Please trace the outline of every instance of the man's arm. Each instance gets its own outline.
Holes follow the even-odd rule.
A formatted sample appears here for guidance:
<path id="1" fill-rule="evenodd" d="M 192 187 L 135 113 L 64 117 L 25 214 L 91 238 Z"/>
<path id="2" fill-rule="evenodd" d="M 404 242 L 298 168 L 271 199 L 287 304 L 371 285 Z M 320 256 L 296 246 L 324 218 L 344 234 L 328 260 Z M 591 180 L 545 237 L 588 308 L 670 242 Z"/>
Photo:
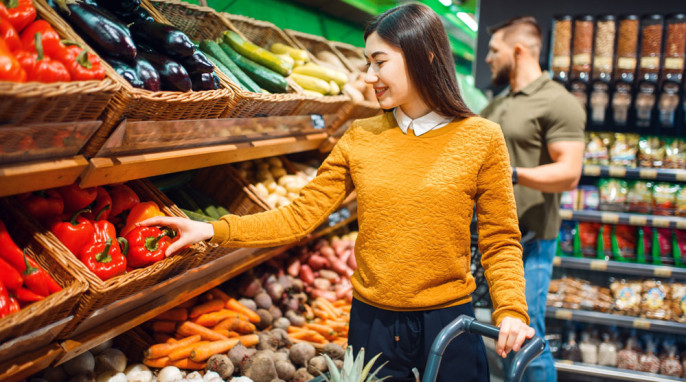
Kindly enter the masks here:
<path id="1" fill-rule="evenodd" d="M 583 141 L 560 141 L 549 143 L 547 147 L 553 163 L 539 166 L 532 168 L 517 167 L 518 184 L 548 193 L 559 193 L 564 191 L 573 190 L 577 185 L 581 176 L 585 144 Z"/>

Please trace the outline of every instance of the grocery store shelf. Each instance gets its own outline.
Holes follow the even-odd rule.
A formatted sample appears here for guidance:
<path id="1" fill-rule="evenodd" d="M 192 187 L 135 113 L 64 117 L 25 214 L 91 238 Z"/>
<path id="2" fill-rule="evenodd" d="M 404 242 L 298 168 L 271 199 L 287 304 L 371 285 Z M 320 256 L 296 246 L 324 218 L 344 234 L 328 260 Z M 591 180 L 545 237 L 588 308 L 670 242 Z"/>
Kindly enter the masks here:
<path id="1" fill-rule="evenodd" d="M 632 179 L 653 180 L 671 182 L 686 182 L 686 170 L 682 169 L 670 169 L 648 168 L 633 168 L 617 166 L 584 165 L 583 170 L 583 175 L 593 177 L 606 177 Z"/>
<path id="2" fill-rule="evenodd" d="M 546 317 L 564 320 L 610 325 L 654 331 L 679 335 L 686 335 L 686 324 L 669 321 L 656 320 L 627 316 L 610 314 L 591 311 L 564 309 L 562 308 L 546 307 Z"/>
<path id="3" fill-rule="evenodd" d="M 603 381 L 625 381 L 658 382 L 665 382 L 686 381 L 685 379 L 673 377 L 664 376 L 656 374 L 622 369 L 611 367 L 593 365 L 568 361 L 556 360 L 555 367 L 558 373 L 563 373 L 602 378 Z"/>
<path id="4" fill-rule="evenodd" d="M 67 185 L 73 183 L 88 165 L 88 161 L 81 155 L 77 155 L 72 157 L 61 159 L 19 163 L 15 164 L 0 165 L 0 196 L 5 196 Z"/>
<path id="5" fill-rule="evenodd" d="M 46 368 L 58 357 L 63 353 L 63 349 L 55 342 L 43 348 L 32 352 L 22 354 L 16 358 L 9 361 L 0 363 L 0 381 L 9 382 L 21 381 Z"/>
<path id="6" fill-rule="evenodd" d="M 566 257 L 556 256 L 553 261 L 553 265 L 559 268 L 609 272 L 637 276 L 654 277 L 671 278 L 681 280 L 686 280 L 686 269 L 664 266 L 658 266 L 647 264 L 627 263 L 586 258 Z"/>
<path id="7" fill-rule="evenodd" d="M 242 161 L 312 150 L 317 149 L 328 137 L 326 133 L 322 132 L 299 136 L 288 137 L 233 144 L 184 149 L 136 155 L 113 157 L 101 157 L 91 158 L 88 167 L 81 176 L 79 184 L 83 187 L 87 187 L 120 182 L 147 177 Z"/>
<path id="8" fill-rule="evenodd" d="M 326 153 L 330 152 L 339 140 L 341 138 L 337 138 L 335 137 L 331 136 L 324 140 L 317 150 L 322 153 Z"/>
<path id="9" fill-rule="evenodd" d="M 645 226 L 663 228 L 667 228 L 686 229 L 686 218 L 682 217 L 667 216 L 645 215 L 617 212 L 595 211 L 581 211 L 577 210 L 561 209 L 559 213 L 562 219 L 567 220 L 572 220 L 584 222 L 599 222 L 609 224 L 624 224 L 638 226 Z"/>

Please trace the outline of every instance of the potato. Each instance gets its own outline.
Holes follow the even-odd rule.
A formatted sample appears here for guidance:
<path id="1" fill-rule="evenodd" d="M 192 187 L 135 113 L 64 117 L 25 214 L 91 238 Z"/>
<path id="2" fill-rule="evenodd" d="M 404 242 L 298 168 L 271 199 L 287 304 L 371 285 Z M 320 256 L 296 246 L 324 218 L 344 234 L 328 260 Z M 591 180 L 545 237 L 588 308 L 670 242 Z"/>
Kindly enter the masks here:
<path id="1" fill-rule="evenodd" d="M 269 157 L 271 158 L 267 158 L 267 162 L 269 165 L 270 166 L 279 168 L 283 168 L 283 164 L 282 160 L 278 157 Z"/>
<path id="2" fill-rule="evenodd" d="M 277 185 L 275 190 L 274 192 L 279 195 L 285 197 L 288 193 L 287 189 L 282 186 L 278 185 Z"/>
<path id="3" fill-rule="evenodd" d="M 287 171 L 283 168 L 271 168 L 270 171 L 274 179 L 278 179 L 283 176 L 287 175 Z"/>

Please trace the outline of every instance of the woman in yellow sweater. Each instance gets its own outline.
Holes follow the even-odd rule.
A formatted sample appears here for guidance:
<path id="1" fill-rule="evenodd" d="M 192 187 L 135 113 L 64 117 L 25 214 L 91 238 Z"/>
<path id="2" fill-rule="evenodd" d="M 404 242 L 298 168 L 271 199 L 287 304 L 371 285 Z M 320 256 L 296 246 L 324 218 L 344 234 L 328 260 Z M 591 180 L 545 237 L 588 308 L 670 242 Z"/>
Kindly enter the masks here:
<path id="1" fill-rule="evenodd" d="M 168 254 L 192 242 L 210 239 L 212 243 L 237 247 L 277 246 L 302 239 L 322 223 L 354 188 L 357 192 L 359 233 L 355 247 L 358 268 L 353 275 L 354 298 L 351 316 L 349 342 L 356 350 L 363 346 L 370 357 L 382 351 L 382 360 L 390 361 L 381 372 L 399 380 L 412 377 L 411 368 L 425 365 L 430 347 L 438 332 L 459 314 L 473 315 L 470 293 L 476 288 L 470 271 L 470 226 L 475 202 L 482 261 L 494 306 L 493 321 L 501 330 L 496 352 L 503 357 L 511 350 L 518 350 L 525 339 L 533 336 L 533 329 L 528 326 L 522 253 L 507 150 L 499 126 L 472 114 L 461 99 L 447 36 L 437 15 L 428 6 L 409 4 L 391 9 L 374 19 L 365 32 L 365 53 L 370 64 L 364 80 L 373 85 L 384 115 L 355 121 L 321 166 L 317 175 L 291 204 L 275 210 L 248 216 L 227 215 L 210 224 L 169 217 L 152 218 L 143 224 L 174 226 L 181 236 L 169 249 Z M 489 377 L 485 349 L 480 336 L 462 335 L 453 341 L 444 355 L 438 380 L 486 381 Z"/>

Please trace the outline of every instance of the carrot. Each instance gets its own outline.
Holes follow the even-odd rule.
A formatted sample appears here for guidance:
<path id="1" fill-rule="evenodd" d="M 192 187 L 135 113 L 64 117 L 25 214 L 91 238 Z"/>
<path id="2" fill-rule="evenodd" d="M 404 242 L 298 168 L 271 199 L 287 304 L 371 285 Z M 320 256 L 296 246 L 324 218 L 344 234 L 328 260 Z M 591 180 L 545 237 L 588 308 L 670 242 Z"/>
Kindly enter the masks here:
<path id="1" fill-rule="evenodd" d="M 174 338 L 169 335 L 170 334 L 164 333 L 156 332 L 152 334 L 152 338 L 158 343 L 161 343 L 169 341 L 169 340 Z"/>
<path id="2" fill-rule="evenodd" d="M 293 325 L 290 325 L 287 330 L 288 333 L 294 333 L 309 330 L 303 327 L 297 327 Z"/>
<path id="3" fill-rule="evenodd" d="M 205 293 L 199 296 L 199 297 L 203 302 L 207 302 L 215 299 L 214 295 L 213 295 L 209 293 Z"/>
<path id="4" fill-rule="evenodd" d="M 189 357 L 193 349 L 204 344 L 210 343 L 210 341 L 200 341 L 198 342 L 190 343 L 183 346 L 175 349 L 175 350 L 168 354 L 170 361 L 174 361 L 185 358 Z"/>
<path id="5" fill-rule="evenodd" d="M 207 327 L 211 327 L 215 326 L 224 320 L 233 317 L 237 317 L 236 312 L 228 309 L 222 309 L 216 312 L 206 313 L 193 319 L 192 321 L 203 326 Z"/>
<path id="6" fill-rule="evenodd" d="M 336 318 L 336 317 L 331 315 L 329 312 L 322 309 L 316 308 L 311 309 L 313 310 L 314 316 L 325 320 L 332 319 Z"/>
<path id="7" fill-rule="evenodd" d="M 225 306 L 226 308 L 246 315 L 251 323 L 260 323 L 260 316 L 255 312 L 246 307 L 233 298 L 232 298 L 227 301 Z"/>
<path id="8" fill-rule="evenodd" d="M 189 358 L 193 361 L 197 362 L 201 362 L 206 360 L 215 354 L 224 353 L 228 352 L 232 348 L 239 343 L 239 339 L 227 339 L 229 340 L 216 341 L 210 342 L 196 347 L 191 350 Z"/>
<path id="9" fill-rule="evenodd" d="M 208 293 L 212 294 L 216 299 L 220 299 L 225 302 L 229 300 L 231 297 L 229 296 L 224 292 L 218 288 L 214 288 L 208 291 Z"/>
<path id="10" fill-rule="evenodd" d="M 324 298 L 317 298 L 313 304 L 313 308 L 314 307 L 315 302 L 319 308 L 329 313 L 332 317 L 333 318 L 337 317 L 341 314 L 340 310 L 339 310 L 331 304 L 331 302 Z"/>
<path id="11" fill-rule="evenodd" d="M 341 337 L 337 339 L 332 342 L 335 343 L 339 345 L 344 348 L 348 347 L 347 346 L 348 339 L 343 337 Z"/>
<path id="12" fill-rule="evenodd" d="M 344 300 L 338 300 L 332 303 L 333 306 L 339 308 L 349 304 Z"/>
<path id="13" fill-rule="evenodd" d="M 215 312 L 221 310 L 224 306 L 224 302 L 219 299 L 215 299 L 196 306 L 191 309 L 190 314 L 190 318 L 195 318 L 203 314 L 208 313 Z"/>
<path id="14" fill-rule="evenodd" d="M 144 358 L 153 358 L 151 359 L 167 356 L 174 351 L 178 349 L 197 342 L 201 341 L 201 336 L 198 335 L 194 335 L 172 343 L 162 343 L 154 345 L 144 351 Z"/>
<path id="15" fill-rule="evenodd" d="M 237 332 L 233 331 L 228 331 L 228 337 L 231 338 L 236 338 L 241 336 L 241 334 Z"/>
<path id="16" fill-rule="evenodd" d="M 329 342 L 320 334 L 312 330 L 306 330 L 308 331 L 303 331 L 299 333 L 293 333 L 288 336 L 292 339 L 296 339 L 305 340 L 310 342 L 323 343 Z"/>
<path id="17" fill-rule="evenodd" d="M 174 308 L 169 310 L 168 310 L 155 317 L 156 320 L 181 321 L 184 321 L 188 319 L 188 313 L 187 309 L 183 308 Z"/>
<path id="18" fill-rule="evenodd" d="M 203 340 L 215 341 L 218 340 L 225 340 L 229 338 L 222 335 L 210 329 L 189 321 L 185 321 L 178 326 L 177 332 L 185 336 L 200 335 Z"/>
<path id="19" fill-rule="evenodd" d="M 348 331 L 349 329 L 349 324 L 345 322 L 336 321 L 330 320 L 326 321 L 322 323 L 332 328 L 334 330 L 338 332 L 344 331 Z"/>
<path id="20" fill-rule="evenodd" d="M 193 370 L 201 370 L 205 369 L 206 365 L 206 363 L 201 363 L 195 362 L 187 358 L 186 358 L 179 360 L 170 362 L 170 365 L 176 367 L 180 369 Z"/>
<path id="21" fill-rule="evenodd" d="M 302 304 L 305 310 L 304 315 L 305 318 L 309 320 L 315 319 L 314 318 L 314 313 L 312 307 L 311 308 L 309 304 L 304 303 Z"/>
<path id="22" fill-rule="evenodd" d="M 178 340 L 172 337 L 170 337 L 165 341 L 164 342 L 172 344 L 178 342 Z"/>
<path id="23" fill-rule="evenodd" d="M 169 333 L 173 333 L 176 329 L 176 325 L 177 323 L 173 321 L 154 321 L 152 324 L 152 331 L 154 332 Z"/>
<path id="24" fill-rule="evenodd" d="M 146 366 L 156 368 L 163 368 L 167 366 L 169 366 L 170 362 L 169 357 L 164 356 L 166 357 L 162 357 L 154 359 L 144 359 L 143 362 Z"/>
<path id="25" fill-rule="evenodd" d="M 190 309 L 196 305 L 197 303 L 198 298 L 196 297 L 194 297 L 190 299 L 178 305 L 177 304 L 177 308 L 181 308 Z"/>
<path id="26" fill-rule="evenodd" d="M 308 323 L 304 325 L 309 329 L 313 330 L 320 334 L 328 340 L 330 340 L 337 336 L 336 331 L 332 328 L 328 326 L 320 324 Z"/>
<path id="27" fill-rule="evenodd" d="M 237 318 L 232 317 L 223 320 L 213 327 L 213 330 L 222 329 L 226 329 L 231 331 L 235 331 L 246 334 L 253 333 L 256 329 L 255 325 L 254 325 L 248 321 Z"/>
<path id="28" fill-rule="evenodd" d="M 247 335 L 243 335 L 239 337 L 238 338 L 238 339 L 243 346 L 247 347 L 256 346 L 259 342 L 259 338 L 257 334 L 249 334 Z"/>

